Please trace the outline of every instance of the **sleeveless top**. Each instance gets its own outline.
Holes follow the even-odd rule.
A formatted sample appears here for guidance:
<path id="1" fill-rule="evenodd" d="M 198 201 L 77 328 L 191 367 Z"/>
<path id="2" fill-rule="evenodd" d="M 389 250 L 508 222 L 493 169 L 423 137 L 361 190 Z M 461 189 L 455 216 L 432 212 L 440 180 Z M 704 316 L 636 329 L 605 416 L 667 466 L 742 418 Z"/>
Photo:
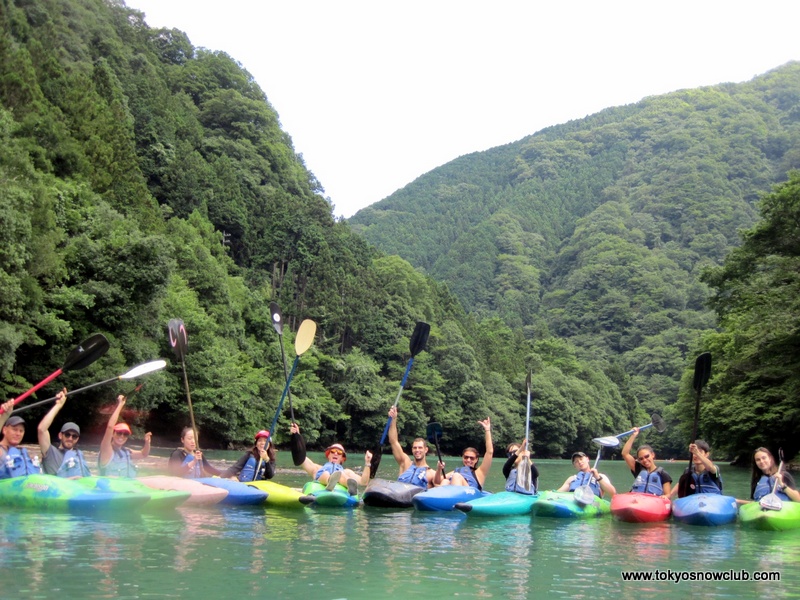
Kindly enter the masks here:
<path id="1" fill-rule="evenodd" d="M 100 465 L 98 455 L 98 462 L 99 474 L 102 476 L 110 476 L 135 478 L 137 473 L 136 467 L 132 462 L 130 457 L 131 451 L 124 447 L 114 451 L 111 459 L 108 464 L 104 466 Z"/>
<path id="2" fill-rule="evenodd" d="M 454 473 L 458 473 L 464 477 L 467 482 L 469 486 L 482 490 L 482 488 L 475 475 L 474 470 L 470 467 L 465 465 L 461 467 L 454 469 Z"/>

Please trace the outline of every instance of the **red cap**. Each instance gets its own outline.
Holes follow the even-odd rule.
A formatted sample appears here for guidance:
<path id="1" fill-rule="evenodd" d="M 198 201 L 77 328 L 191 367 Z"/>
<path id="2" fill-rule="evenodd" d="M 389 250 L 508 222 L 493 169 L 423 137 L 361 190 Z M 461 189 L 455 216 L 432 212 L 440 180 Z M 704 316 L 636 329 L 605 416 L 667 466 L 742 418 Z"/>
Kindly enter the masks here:
<path id="1" fill-rule="evenodd" d="M 266 430 L 261 430 L 255 435 L 255 439 L 256 441 L 260 438 L 267 438 L 267 440 L 270 436 L 270 432 Z"/>
<path id="2" fill-rule="evenodd" d="M 113 431 L 116 432 L 123 432 L 129 434 L 127 435 L 131 435 L 132 432 L 129 426 L 125 423 L 119 423 L 114 426 Z"/>

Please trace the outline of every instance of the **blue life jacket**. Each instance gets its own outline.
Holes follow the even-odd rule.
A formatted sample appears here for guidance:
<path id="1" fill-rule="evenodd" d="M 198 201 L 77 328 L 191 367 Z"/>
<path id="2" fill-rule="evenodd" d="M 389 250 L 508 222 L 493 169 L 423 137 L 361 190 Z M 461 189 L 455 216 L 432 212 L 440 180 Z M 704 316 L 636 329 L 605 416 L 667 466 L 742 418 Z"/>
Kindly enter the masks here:
<path id="1" fill-rule="evenodd" d="M 190 468 L 188 468 L 190 463 L 194 460 L 194 454 L 187 454 L 183 461 L 182 466 L 187 467 L 186 474 L 184 477 L 193 479 L 202 477 L 202 474 L 200 461 L 198 461 Z"/>
<path id="2" fill-rule="evenodd" d="M 92 475 L 81 451 L 76 449 L 70 449 L 62 453 L 62 462 L 56 473 L 57 476 L 66 478 L 75 477 L 82 477 L 90 476 Z"/>
<path id="3" fill-rule="evenodd" d="M 318 481 L 322 474 L 326 472 L 331 475 L 336 472 L 345 470 L 342 464 L 335 464 L 330 462 L 326 462 L 316 473 L 314 479 Z"/>
<path id="4" fill-rule="evenodd" d="M 16 477 L 26 475 L 43 473 L 37 457 L 31 458 L 28 454 L 26 448 L 10 447 L 5 451 L 7 452 L 0 463 L 0 479 Z"/>
<path id="5" fill-rule="evenodd" d="M 691 478 L 688 488 L 688 494 L 722 494 L 722 480 L 717 471 L 717 479 L 715 480 L 708 471 L 704 471 L 698 475 L 691 466 L 687 468 L 686 472 Z"/>
<path id="6" fill-rule="evenodd" d="M 772 493 L 772 488 L 775 482 L 775 478 L 771 476 L 762 475 L 756 485 L 753 496 L 754 500 L 759 500 L 768 494 Z M 777 497 L 784 501 L 790 501 L 790 498 L 784 492 L 780 491 L 780 488 L 777 488 L 775 493 Z"/>
<path id="7" fill-rule="evenodd" d="M 649 473 L 643 469 L 640 470 L 635 479 L 631 492 L 640 492 L 660 496 L 664 494 L 661 478 L 662 468 L 659 467 L 651 473 Z"/>
<path id="8" fill-rule="evenodd" d="M 264 479 L 264 475 L 269 461 L 261 461 L 261 465 L 256 475 L 256 470 L 259 461 L 251 454 L 239 474 L 237 479 L 241 482 L 246 482 L 260 480 Z"/>
<path id="9" fill-rule="evenodd" d="M 594 494 L 599 497 L 601 496 L 601 489 L 599 484 L 590 471 L 585 472 L 581 471 L 576 474 L 576 478 L 570 483 L 569 492 L 574 492 L 579 487 L 586 485 L 588 485 Z"/>
<path id="10" fill-rule="evenodd" d="M 514 492 L 527 495 L 535 495 L 537 492 L 537 481 L 532 480 L 531 490 L 528 491 L 517 485 L 517 468 L 513 467 L 509 473 L 506 483 L 505 490 L 510 492 Z"/>
<path id="11" fill-rule="evenodd" d="M 418 486 L 425 490 L 429 489 L 428 488 L 427 473 L 428 467 L 426 466 L 417 467 L 412 464 L 407 470 L 398 477 L 398 481 Z"/>
<path id="12" fill-rule="evenodd" d="M 104 466 L 100 465 L 98 455 L 98 462 L 99 474 L 102 476 L 109 476 L 135 478 L 137 473 L 137 468 L 132 462 L 130 457 L 131 451 L 124 447 L 114 451 L 111 459 L 108 464 Z"/>
<path id="13" fill-rule="evenodd" d="M 482 488 L 476 477 L 474 473 L 474 469 L 466 465 L 454 469 L 454 473 L 458 473 L 464 477 L 469 486 L 482 490 Z"/>

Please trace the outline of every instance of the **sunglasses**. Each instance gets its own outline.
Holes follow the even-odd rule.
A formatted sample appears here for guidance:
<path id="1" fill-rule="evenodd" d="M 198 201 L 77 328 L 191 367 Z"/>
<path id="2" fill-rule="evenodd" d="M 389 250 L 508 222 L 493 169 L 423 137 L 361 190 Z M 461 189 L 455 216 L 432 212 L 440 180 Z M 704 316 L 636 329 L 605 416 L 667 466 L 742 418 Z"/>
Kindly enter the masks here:
<path id="1" fill-rule="evenodd" d="M 652 455 L 651 454 L 647 454 L 638 457 L 639 460 L 646 459 L 651 459 L 652 457 Z"/>
<path id="2" fill-rule="evenodd" d="M 331 454 L 342 456 L 343 454 L 343 452 L 337 449 L 332 449 L 328 451 L 330 455 Z"/>
<path id="3" fill-rule="evenodd" d="M 126 437 L 126 438 L 130 436 L 130 434 L 126 432 L 114 432 L 115 437 L 116 436 L 119 436 Z"/>
<path id="4" fill-rule="evenodd" d="M 72 432 L 66 432 L 61 434 L 64 438 L 77 439 L 80 437 L 80 434 Z"/>
<path id="5" fill-rule="evenodd" d="M 464 455 L 466 456 L 462 456 L 463 460 L 470 460 L 474 461 L 478 459 L 477 458 L 476 456 L 470 456 Z"/>

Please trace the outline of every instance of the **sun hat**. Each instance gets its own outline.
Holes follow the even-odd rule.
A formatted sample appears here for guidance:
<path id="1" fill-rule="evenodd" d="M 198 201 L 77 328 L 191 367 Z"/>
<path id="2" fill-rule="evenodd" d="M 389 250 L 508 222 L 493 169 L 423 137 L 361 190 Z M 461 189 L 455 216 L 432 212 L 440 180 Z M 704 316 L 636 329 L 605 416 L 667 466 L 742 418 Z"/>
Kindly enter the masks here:
<path id="1" fill-rule="evenodd" d="M 333 449 L 337 449 L 342 452 L 343 459 L 343 463 L 345 459 L 346 461 L 346 453 L 344 448 L 341 444 L 335 443 L 337 444 L 333 444 L 327 448 L 326 447 L 325 454 L 327 458 L 329 454 L 329 452 Z"/>

